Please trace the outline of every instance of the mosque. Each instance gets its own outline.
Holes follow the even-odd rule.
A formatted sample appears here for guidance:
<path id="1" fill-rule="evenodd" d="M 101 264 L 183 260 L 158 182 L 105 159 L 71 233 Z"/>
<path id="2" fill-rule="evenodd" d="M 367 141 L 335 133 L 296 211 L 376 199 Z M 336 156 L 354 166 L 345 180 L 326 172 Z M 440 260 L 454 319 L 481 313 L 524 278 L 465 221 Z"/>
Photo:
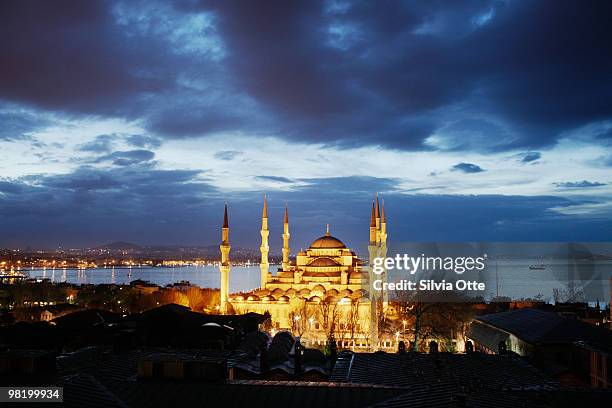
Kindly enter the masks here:
<path id="1" fill-rule="evenodd" d="M 270 270 L 268 238 L 269 234 L 267 201 L 264 197 L 262 216 L 261 235 L 260 287 L 248 293 L 229 295 L 230 257 L 229 226 L 227 206 L 225 206 L 222 232 L 220 272 L 221 276 L 221 312 L 226 313 L 270 313 L 274 331 L 289 330 L 300 336 L 306 345 L 324 345 L 331 336 L 343 347 L 372 350 L 379 348 L 378 317 L 382 305 L 388 301 L 378 292 L 369 290 L 369 283 L 374 277 L 370 268 L 349 248 L 339 239 L 331 235 L 328 224 L 326 234 L 315 239 L 307 250 L 298 252 L 292 260 L 290 256 L 290 239 L 288 207 L 284 208 L 282 263 L 274 275 Z M 369 233 L 369 265 L 375 257 L 385 257 L 387 250 L 387 229 L 384 202 L 380 206 L 378 196 L 372 203 Z M 375 279 L 386 279 L 386 271 Z"/>

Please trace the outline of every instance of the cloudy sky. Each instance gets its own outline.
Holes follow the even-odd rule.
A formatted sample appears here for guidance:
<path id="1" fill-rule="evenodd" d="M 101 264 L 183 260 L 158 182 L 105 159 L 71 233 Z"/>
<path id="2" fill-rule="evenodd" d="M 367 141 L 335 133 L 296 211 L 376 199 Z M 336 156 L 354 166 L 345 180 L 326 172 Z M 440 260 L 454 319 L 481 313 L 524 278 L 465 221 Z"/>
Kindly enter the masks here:
<path id="1" fill-rule="evenodd" d="M 357 248 L 366 242 L 372 194 L 380 191 L 387 205 L 390 241 L 612 241 L 612 48 L 611 3 L 574 1 L 364 2 L 326 1 L 206 2 L 18 1 L 0 1 L 0 246 L 17 247 L 93 246 L 116 240 L 148 244 L 217 244 L 224 200 L 229 202 L 233 244 L 257 247 L 261 198 L 267 192 L 271 209 L 271 243 L 279 253 L 282 207 L 288 202 L 295 248 L 306 245 L 330 223 L 334 234 Z"/>

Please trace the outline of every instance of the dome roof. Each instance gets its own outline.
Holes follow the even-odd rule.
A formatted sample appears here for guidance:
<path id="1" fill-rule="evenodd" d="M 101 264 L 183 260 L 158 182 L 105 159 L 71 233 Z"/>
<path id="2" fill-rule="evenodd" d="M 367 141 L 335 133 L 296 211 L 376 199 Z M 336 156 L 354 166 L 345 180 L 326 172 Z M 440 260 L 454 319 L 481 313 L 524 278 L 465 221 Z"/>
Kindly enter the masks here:
<path id="1" fill-rule="evenodd" d="M 320 284 L 318 284 L 312 289 L 310 293 L 313 294 L 316 292 L 321 293 L 319 294 L 324 294 L 326 291 L 324 286 Z"/>
<path id="2" fill-rule="evenodd" d="M 342 296 L 347 297 L 345 296 L 350 296 L 352 293 L 353 292 L 349 289 L 345 289 L 341 291 L 338 293 Z"/>
<path id="3" fill-rule="evenodd" d="M 327 257 L 318 257 L 308 264 L 309 267 L 334 267 L 339 266 L 339 263 L 332 259 Z"/>
<path id="4" fill-rule="evenodd" d="M 323 236 L 316 239 L 310 246 L 311 249 L 339 249 L 346 248 L 345 244 L 337 238 L 327 234 Z"/>

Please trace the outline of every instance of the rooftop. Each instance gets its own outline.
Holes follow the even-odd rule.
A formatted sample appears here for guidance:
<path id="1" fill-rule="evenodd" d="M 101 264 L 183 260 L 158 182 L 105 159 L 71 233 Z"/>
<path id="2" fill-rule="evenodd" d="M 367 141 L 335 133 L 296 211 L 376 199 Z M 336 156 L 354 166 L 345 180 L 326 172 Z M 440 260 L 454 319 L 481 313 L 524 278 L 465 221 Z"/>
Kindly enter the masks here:
<path id="1" fill-rule="evenodd" d="M 469 336 L 486 344 L 487 338 L 490 343 L 494 335 L 491 331 L 479 324 L 479 322 L 507 332 L 532 345 L 543 344 L 571 343 L 581 341 L 612 344 L 612 333 L 577 319 L 564 317 L 556 313 L 526 308 L 499 313 L 478 316 L 472 325 Z M 493 342 L 494 347 L 496 351 L 498 342 Z"/>

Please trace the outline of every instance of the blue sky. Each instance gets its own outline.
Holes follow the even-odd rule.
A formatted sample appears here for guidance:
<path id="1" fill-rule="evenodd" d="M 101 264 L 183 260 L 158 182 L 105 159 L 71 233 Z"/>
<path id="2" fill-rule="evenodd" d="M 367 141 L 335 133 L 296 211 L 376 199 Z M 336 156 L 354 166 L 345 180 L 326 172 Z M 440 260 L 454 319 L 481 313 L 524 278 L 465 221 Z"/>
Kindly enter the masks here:
<path id="1" fill-rule="evenodd" d="M 216 244 L 224 200 L 229 202 L 234 245 L 257 247 L 261 197 L 267 192 L 271 210 L 271 244 L 279 247 L 283 204 L 289 203 L 294 248 L 305 246 L 330 223 L 333 233 L 357 248 L 367 241 L 369 210 L 373 194 L 378 190 L 387 202 L 390 241 L 612 241 L 612 76 L 610 3 L 569 1 L 372 2 L 316 1 L 295 2 L 5 1 L 0 6 L 0 246 L 19 247 L 91 246 L 117 240 L 148 244 Z"/>

